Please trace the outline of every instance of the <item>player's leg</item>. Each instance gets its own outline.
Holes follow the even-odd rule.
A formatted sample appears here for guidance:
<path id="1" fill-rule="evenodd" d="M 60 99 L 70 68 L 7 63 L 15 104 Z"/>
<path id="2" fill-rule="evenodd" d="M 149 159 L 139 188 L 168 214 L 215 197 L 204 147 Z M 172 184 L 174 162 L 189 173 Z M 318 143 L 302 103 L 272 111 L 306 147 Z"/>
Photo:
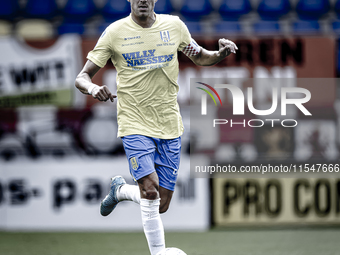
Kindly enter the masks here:
<path id="1" fill-rule="evenodd" d="M 118 189 L 117 193 L 117 197 L 119 201 L 132 201 L 138 204 L 140 204 L 141 193 L 140 190 L 139 186 L 134 185 L 124 184 Z M 168 209 L 172 198 L 173 192 L 172 190 L 169 190 L 160 186 L 159 187 L 158 192 L 161 199 L 160 203 L 159 212 L 161 213 L 165 213 Z"/>
<path id="2" fill-rule="evenodd" d="M 135 181 L 142 177 L 151 173 L 155 171 L 154 166 L 154 159 L 155 146 L 154 142 L 147 137 L 139 135 L 129 135 L 131 136 L 122 137 L 122 139 L 125 151 L 129 164 L 130 173 Z M 111 187 L 108 195 L 104 199 L 101 203 L 100 210 L 101 214 L 105 216 L 109 215 L 115 208 L 119 202 L 124 200 L 133 201 L 140 204 L 140 193 L 138 185 L 130 185 L 126 184 L 124 178 L 120 176 L 117 176 L 111 179 Z"/>
<path id="3" fill-rule="evenodd" d="M 101 203 L 100 210 L 102 216 L 106 216 L 110 214 L 112 212 L 119 202 L 124 201 L 132 201 L 138 204 L 140 204 L 140 191 L 138 186 L 136 185 L 131 185 L 127 184 L 122 176 L 117 176 L 111 179 L 110 191 L 109 194 L 105 197 Z"/>
<path id="4" fill-rule="evenodd" d="M 125 184 L 118 189 L 117 193 L 117 197 L 119 201 L 132 201 L 138 204 L 140 204 L 140 191 L 139 186 L 135 185 Z"/>
<path id="5" fill-rule="evenodd" d="M 173 169 L 168 167 L 156 165 L 156 170 L 159 180 L 159 195 L 161 199 L 160 204 L 159 211 L 161 214 L 166 212 L 168 210 L 173 194 L 175 188 L 175 184 L 177 180 L 177 171 L 175 175 Z"/>
<path id="6" fill-rule="evenodd" d="M 156 172 L 154 172 L 138 180 L 138 183 L 140 190 L 141 197 L 140 202 L 141 212 L 144 231 L 146 237 L 148 242 L 149 248 L 151 255 L 154 255 L 165 248 L 165 244 L 164 229 L 162 221 L 160 217 L 159 209 L 161 200 L 160 199 L 158 179 Z"/>
<path id="7" fill-rule="evenodd" d="M 168 210 L 172 197 L 174 191 L 170 190 L 167 189 L 160 186 L 159 188 L 159 192 L 161 200 L 159 211 L 161 214 L 166 212 Z"/>
<path id="8" fill-rule="evenodd" d="M 154 255 L 165 248 L 164 228 L 160 217 L 159 210 L 160 202 L 158 177 L 155 171 L 155 164 L 154 162 L 156 146 L 153 138 L 137 135 L 122 137 L 124 147 L 129 163 L 130 172 L 133 178 L 138 182 L 138 186 L 128 185 L 124 183 L 118 187 L 114 188 L 114 192 L 109 192 L 109 196 L 112 193 L 112 197 L 117 198 L 117 204 L 118 202 L 118 198 L 139 201 L 140 205 L 144 232 L 146 236 L 151 254 Z M 104 199 L 104 201 L 112 202 L 112 199 Z M 140 194 L 138 198 L 138 193 Z"/>
<path id="9" fill-rule="evenodd" d="M 123 177 L 119 176 L 117 176 L 113 178 L 112 177 L 111 182 L 109 194 L 102 200 L 100 207 L 100 212 L 102 216 L 106 216 L 110 214 L 115 208 L 119 202 L 117 195 L 117 192 L 120 187 L 126 183 Z"/>
<path id="10" fill-rule="evenodd" d="M 138 204 L 140 204 L 141 193 L 140 190 L 139 186 L 127 184 L 124 184 L 118 189 L 117 193 L 117 197 L 119 201 L 132 201 Z M 172 197 L 173 191 L 159 186 L 158 192 L 161 199 L 159 210 L 160 213 L 164 213 L 168 210 Z M 151 194 L 151 190 L 149 189 L 148 188 L 148 193 Z M 146 196 L 146 194 L 147 194 L 146 188 L 144 192 Z"/>
<path id="11" fill-rule="evenodd" d="M 153 200 L 158 199 L 160 198 L 159 193 L 159 182 L 158 177 L 156 173 L 156 171 L 155 171 L 150 174 L 144 177 L 140 178 L 137 182 L 138 182 L 141 198 L 142 199 L 146 199 Z"/>
<path id="12" fill-rule="evenodd" d="M 157 253 L 165 248 L 165 241 L 163 224 L 160 217 L 159 210 L 160 203 L 159 186 L 159 182 L 158 177 L 155 171 L 155 164 L 154 162 L 156 146 L 153 138 L 137 135 L 135 136 L 127 136 L 123 138 L 123 142 L 126 154 L 129 160 L 130 171 L 134 179 L 137 180 L 140 194 L 140 204 L 143 227 L 145 235 L 147 239 L 149 248 L 151 255 L 156 255 Z M 121 188 L 124 190 L 124 184 Z"/>
<path id="13" fill-rule="evenodd" d="M 132 201 L 138 204 L 140 204 L 141 193 L 140 190 L 139 186 L 133 185 L 125 184 L 121 186 L 117 192 L 117 197 L 119 201 Z M 168 209 L 172 198 L 173 192 L 172 190 L 169 190 L 160 186 L 159 187 L 158 192 L 161 199 L 160 203 L 159 212 L 161 213 L 165 213 Z"/>
<path id="14" fill-rule="evenodd" d="M 140 204 L 140 198 L 147 199 L 154 199 L 159 198 L 158 177 L 155 171 L 153 173 L 138 180 L 138 185 L 139 186 L 126 184 L 122 185 L 118 191 L 117 196 L 120 202 L 121 201 L 133 201 L 139 204 Z"/>
<path id="15" fill-rule="evenodd" d="M 161 200 L 160 209 L 160 213 L 164 213 L 168 210 L 172 197 L 177 179 L 179 166 L 180 162 L 181 144 L 181 137 L 173 139 L 161 139 L 157 145 L 157 150 L 155 154 L 155 166 L 156 170 L 159 180 L 159 191 Z"/>

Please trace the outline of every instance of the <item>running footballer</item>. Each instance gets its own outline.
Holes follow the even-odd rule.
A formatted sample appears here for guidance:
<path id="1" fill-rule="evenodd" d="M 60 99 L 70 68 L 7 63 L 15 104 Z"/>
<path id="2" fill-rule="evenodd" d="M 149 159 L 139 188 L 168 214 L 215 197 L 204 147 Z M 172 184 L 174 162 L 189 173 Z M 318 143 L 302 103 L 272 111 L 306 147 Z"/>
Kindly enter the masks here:
<path id="1" fill-rule="evenodd" d="M 131 14 L 127 17 L 117 21 L 108 26 L 99 39 L 94 49 L 88 53 L 86 64 L 77 77 L 75 82 L 76 86 L 82 93 L 91 95 L 100 101 L 114 100 L 118 96 L 117 105 L 118 137 L 121 137 L 129 164 L 129 171 L 138 185 L 128 185 L 120 175 L 112 178 L 110 191 L 101 204 L 100 211 L 103 216 L 109 215 L 119 202 L 124 200 L 133 201 L 140 205 L 144 232 L 147 239 L 151 255 L 155 255 L 165 247 L 164 228 L 159 214 L 166 212 L 169 206 L 175 186 L 180 162 L 181 138 L 183 131 L 183 126 L 177 99 L 179 88 L 177 81 L 179 69 L 177 55 L 180 50 L 197 65 L 204 66 L 213 65 L 222 60 L 231 53 L 236 53 L 237 47 L 231 40 L 219 39 L 219 51 L 209 51 L 199 46 L 192 38 L 186 26 L 177 16 L 154 14 L 154 6 L 157 0 L 128 0 L 131 5 Z M 94 85 L 91 80 L 100 68 L 104 67 L 109 58 L 117 70 L 117 95 L 113 95 L 107 86 Z"/>

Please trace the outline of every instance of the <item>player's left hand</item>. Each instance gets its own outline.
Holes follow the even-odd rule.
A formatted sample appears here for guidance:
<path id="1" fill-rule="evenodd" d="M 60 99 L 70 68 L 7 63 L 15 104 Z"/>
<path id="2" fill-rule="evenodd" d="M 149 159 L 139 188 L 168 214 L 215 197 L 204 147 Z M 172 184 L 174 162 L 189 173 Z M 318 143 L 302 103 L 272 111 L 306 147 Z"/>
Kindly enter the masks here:
<path id="1" fill-rule="evenodd" d="M 238 50 L 238 48 L 235 43 L 230 40 L 223 38 L 221 40 L 220 38 L 218 42 L 219 44 L 219 54 L 223 57 L 229 56 L 232 53 L 236 54 L 236 50 Z"/>

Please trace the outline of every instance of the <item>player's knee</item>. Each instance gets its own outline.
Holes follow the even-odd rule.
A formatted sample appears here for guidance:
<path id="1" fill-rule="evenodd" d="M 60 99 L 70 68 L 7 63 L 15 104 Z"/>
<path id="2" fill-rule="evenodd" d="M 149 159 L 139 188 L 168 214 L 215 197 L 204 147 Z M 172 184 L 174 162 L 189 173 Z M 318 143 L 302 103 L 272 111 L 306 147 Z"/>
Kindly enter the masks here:
<path id="1" fill-rule="evenodd" d="M 154 200 L 159 198 L 159 187 L 157 182 L 158 180 L 154 178 L 153 179 L 151 175 L 140 180 L 139 181 L 140 188 L 142 192 L 141 193 L 141 197 L 150 200 Z"/>
<path id="2" fill-rule="evenodd" d="M 155 189 L 149 189 L 145 191 L 145 198 L 149 200 L 154 200 L 158 198 L 159 196 L 158 191 Z"/>

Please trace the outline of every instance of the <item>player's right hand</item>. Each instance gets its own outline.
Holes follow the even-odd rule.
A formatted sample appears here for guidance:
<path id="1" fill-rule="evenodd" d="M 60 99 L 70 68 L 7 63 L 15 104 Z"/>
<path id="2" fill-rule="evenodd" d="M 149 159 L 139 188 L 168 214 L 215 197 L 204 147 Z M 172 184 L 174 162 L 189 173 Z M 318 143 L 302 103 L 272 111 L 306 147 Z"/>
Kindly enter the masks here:
<path id="1" fill-rule="evenodd" d="M 114 103 L 114 98 L 118 97 L 117 96 L 112 94 L 106 85 L 102 85 L 104 86 L 95 86 L 91 92 L 92 96 L 100 101 L 106 101 L 110 99 L 112 103 L 113 101 Z"/>

